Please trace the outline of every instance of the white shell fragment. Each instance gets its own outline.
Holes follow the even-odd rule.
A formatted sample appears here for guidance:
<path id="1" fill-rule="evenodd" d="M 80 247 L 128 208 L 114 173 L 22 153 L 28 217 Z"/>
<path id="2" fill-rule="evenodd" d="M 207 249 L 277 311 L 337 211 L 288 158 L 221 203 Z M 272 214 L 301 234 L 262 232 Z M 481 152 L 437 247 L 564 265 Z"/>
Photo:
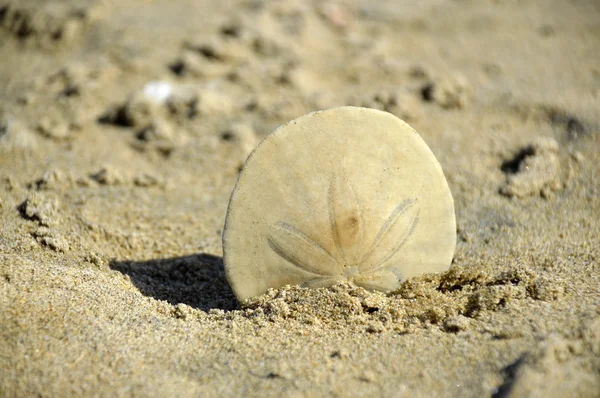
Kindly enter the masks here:
<path id="1" fill-rule="evenodd" d="M 172 95 L 173 91 L 173 87 L 170 83 L 159 81 L 148 82 L 144 87 L 144 93 L 146 97 L 152 100 L 157 103 L 162 104 Z"/>
<path id="2" fill-rule="evenodd" d="M 307 287 L 328 287 L 340 281 L 349 281 L 366 289 L 386 292 L 396 289 L 401 281 L 419 274 L 442 271 L 449 268 L 455 248 L 456 232 L 453 200 L 441 167 L 422 138 L 406 123 L 389 113 L 367 108 L 342 107 L 309 114 L 285 124 L 263 140 L 247 159 L 231 196 L 223 236 L 224 261 L 228 280 L 236 295 L 241 301 L 288 284 L 297 284 Z"/>

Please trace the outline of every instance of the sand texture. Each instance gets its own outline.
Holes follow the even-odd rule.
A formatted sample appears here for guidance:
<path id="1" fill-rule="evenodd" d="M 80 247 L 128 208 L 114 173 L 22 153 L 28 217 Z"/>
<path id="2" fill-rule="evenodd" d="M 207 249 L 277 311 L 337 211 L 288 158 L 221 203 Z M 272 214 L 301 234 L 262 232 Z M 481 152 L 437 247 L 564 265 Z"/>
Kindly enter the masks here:
<path id="1" fill-rule="evenodd" d="M 102 396 L 411 397 L 599 397 L 600 391 L 600 5 L 596 0 L 477 1 L 473 0 L 373 1 L 229 0 L 0 0 L 0 397 Z M 248 154 L 270 131 L 308 112 L 346 105 L 376 108 L 396 115 L 416 129 L 442 166 L 456 209 L 456 250 L 449 271 L 409 278 L 391 293 L 372 293 L 346 282 L 315 290 L 292 286 L 270 291 L 240 306 L 225 277 L 221 239 L 229 197 Z"/>

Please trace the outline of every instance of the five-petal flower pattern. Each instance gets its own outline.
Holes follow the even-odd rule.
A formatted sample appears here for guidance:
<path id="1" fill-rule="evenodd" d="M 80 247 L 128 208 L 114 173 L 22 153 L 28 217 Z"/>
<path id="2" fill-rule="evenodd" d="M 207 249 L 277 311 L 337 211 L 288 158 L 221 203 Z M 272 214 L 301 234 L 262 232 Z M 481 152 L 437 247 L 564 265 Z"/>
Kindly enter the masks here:
<path id="1" fill-rule="evenodd" d="M 393 210 L 376 235 L 368 238 L 361 211 L 360 204 L 349 181 L 342 175 L 333 175 L 328 192 L 328 207 L 329 221 L 328 230 L 335 245 L 334 249 L 329 251 L 320 243 L 289 223 L 280 221 L 271 226 L 271 230 L 267 238 L 270 248 L 279 256 L 298 268 L 308 273 L 309 278 L 302 286 L 309 287 L 328 287 L 339 281 L 349 281 L 368 290 L 388 291 L 397 287 L 398 281 L 403 279 L 395 267 L 389 267 L 389 261 L 408 241 L 416 228 L 419 220 L 419 212 L 416 199 L 407 199 L 400 202 Z"/>

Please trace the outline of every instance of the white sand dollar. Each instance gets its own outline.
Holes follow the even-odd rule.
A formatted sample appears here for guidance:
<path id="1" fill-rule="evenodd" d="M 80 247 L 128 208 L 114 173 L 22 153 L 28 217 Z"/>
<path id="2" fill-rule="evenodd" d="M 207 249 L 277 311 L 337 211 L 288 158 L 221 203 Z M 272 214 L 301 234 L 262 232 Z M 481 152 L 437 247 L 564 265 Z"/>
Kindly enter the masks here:
<path id="1" fill-rule="evenodd" d="M 330 286 L 339 281 L 349 281 L 370 290 L 389 291 L 395 289 L 405 279 L 419 274 L 446 270 L 450 265 L 455 248 L 456 234 L 453 200 L 441 167 L 426 144 L 415 130 L 392 114 L 367 108 L 343 107 L 308 114 L 283 125 L 263 140 L 247 159 L 230 199 L 223 236 L 224 261 L 228 280 L 238 298 L 242 301 L 265 292 L 268 288 L 296 284 L 308 287 Z"/>

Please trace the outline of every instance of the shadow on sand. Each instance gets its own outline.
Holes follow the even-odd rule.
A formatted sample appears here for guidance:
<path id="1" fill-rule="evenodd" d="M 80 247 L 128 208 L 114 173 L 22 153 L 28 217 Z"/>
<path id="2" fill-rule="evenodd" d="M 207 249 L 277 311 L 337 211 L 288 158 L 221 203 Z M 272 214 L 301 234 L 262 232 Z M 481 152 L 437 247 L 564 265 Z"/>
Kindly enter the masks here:
<path id="1" fill-rule="evenodd" d="M 206 254 L 198 254 L 189 256 L 143 261 L 114 261 L 110 262 L 110 268 L 129 276 L 131 280 L 141 293 L 147 296 L 166 301 L 174 305 L 181 303 L 206 311 L 213 309 L 231 310 L 237 308 L 237 301 L 226 279 L 222 258 Z"/>

